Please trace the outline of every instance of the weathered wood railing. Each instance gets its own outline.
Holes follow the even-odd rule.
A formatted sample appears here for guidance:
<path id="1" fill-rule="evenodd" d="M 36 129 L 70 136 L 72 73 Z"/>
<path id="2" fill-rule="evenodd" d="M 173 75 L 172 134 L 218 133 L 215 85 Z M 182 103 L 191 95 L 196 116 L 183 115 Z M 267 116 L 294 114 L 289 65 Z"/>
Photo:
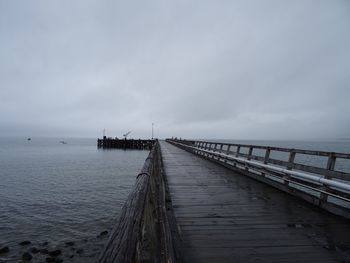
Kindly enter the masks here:
<path id="1" fill-rule="evenodd" d="M 350 169 L 350 154 L 320 151 L 316 151 L 263 146 L 201 141 L 179 140 L 167 139 L 167 141 L 186 150 L 218 163 L 289 193 L 302 198 L 311 203 L 331 212 L 345 217 L 350 218 L 350 174 L 347 169 Z M 324 167 L 321 166 L 322 162 L 324 162 Z"/>
<path id="2" fill-rule="evenodd" d="M 123 208 L 118 222 L 114 228 L 105 247 L 98 260 L 99 263 L 120 262 L 181 262 L 180 241 L 178 232 L 172 209 L 171 199 L 167 187 L 166 179 L 163 173 L 160 149 L 158 141 L 156 141 L 141 171 L 138 175 L 134 186 Z"/>

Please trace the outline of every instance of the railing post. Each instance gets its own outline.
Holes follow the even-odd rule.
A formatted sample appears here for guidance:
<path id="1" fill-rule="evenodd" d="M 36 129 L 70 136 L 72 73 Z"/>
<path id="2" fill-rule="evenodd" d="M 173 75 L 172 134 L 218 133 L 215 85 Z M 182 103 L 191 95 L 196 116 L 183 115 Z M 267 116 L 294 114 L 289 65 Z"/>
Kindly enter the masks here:
<path id="1" fill-rule="evenodd" d="M 195 141 L 193 146 L 197 149 L 194 150 L 192 151 L 196 154 L 198 154 L 198 150 L 196 150 L 200 147 L 197 146 L 199 146 L 199 142 L 197 141 Z"/>
<path id="2" fill-rule="evenodd" d="M 271 151 L 269 147 L 266 149 L 264 160 L 264 164 L 267 164 L 269 161 L 270 153 Z"/>
<path id="3" fill-rule="evenodd" d="M 253 152 L 253 147 L 251 146 L 250 145 L 248 153 L 247 160 L 250 160 Z M 246 171 L 249 171 L 249 169 L 247 165 L 245 168 Z"/>
<path id="4" fill-rule="evenodd" d="M 287 166 L 287 170 L 292 170 L 294 162 L 295 156 L 296 154 L 294 150 L 292 149 L 289 155 L 288 163 Z M 285 180 L 284 180 L 284 184 L 287 186 L 289 185 L 289 181 Z M 288 175 L 283 176 L 284 179 L 291 179 L 290 178 L 290 176 Z"/>
<path id="5" fill-rule="evenodd" d="M 198 148 L 201 149 L 203 148 L 203 144 L 205 144 L 203 142 L 199 142 Z M 201 151 L 197 151 L 198 156 L 199 155 L 202 155 L 202 152 Z"/>
<path id="6" fill-rule="evenodd" d="M 230 153 L 230 149 L 231 145 L 228 145 L 228 147 L 226 151 L 226 154 L 229 155 Z M 229 158 L 225 158 L 225 161 L 223 162 L 227 163 L 228 159 Z"/>
<path id="7" fill-rule="evenodd" d="M 201 149 L 205 150 L 205 142 L 202 142 L 201 145 Z M 204 153 L 205 152 L 200 152 L 200 156 L 201 154 L 203 157 Z"/>
<path id="8" fill-rule="evenodd" d="M 253 147 L 251 147 L 253 146 L 249 147 L 249 150 L 247 159 L 250 160 L 253 152 Z"/>
<path id="9" fill-rule="evenodd" d="M 336 161 L 336 157 L 333 152 L 331 152 L 328 157 L 327 164 L 326 170 L 332 171 L 334 170 Z M 321 193 L 320 198 L 321 202 L 327 202 L 328 196 L 326 193 Z M 330 179 L 332 177 L 328 174 L 327 174 L 323 177 L 326 179 Z M 323 186 L 324 190 L 330 189 L 326 186 Z"/>
<path id="10" fill-rule="evenodd" d="M 209 151 L 212 151 L 212 147 L 213 143 L 210 143 L 209 146 Z M 212 157 L 210 157 L 210 152 L 208 155 L 209 159 L 210 158 L 213 158 L 213 154 Z"/>
<path id="11" fill-rule="evenodd" d="M 205 145 L 205 150 L 210 150 L 211 145 L 212 144 L 207 142 Z M 205 157 L 209 157 L 209 153 L 205 153 L 204 155 Z"/>
<path id="12" fill-rule="evenodd" d="M 213 152 L 216 152 L 217 148 L 217 143 L 214 144 Z M 215 159 L 215 155 L 213 153 L 212 158 L 213 159 Z M 217 159 L 218 161 L 218 158 Z"/>
<path id="13" fill-rule="evenodd" d="M 220 146 L 219 153 L 222 153 L 223 145 L 221 142 Z M 221 157 L 218 156 L 217 160 L 220 160 Z"/>
<path id="14" fill-rule="evenodd" d="M 264 164 L 268 164 L 271 150 L 270 147 L 267 147 L 265 151 Z M 261 174 L 264 178 L 266 174 L 263 172 Z"/>
<path id="15" fill-rule="evenodd" d="M 204 150 L 208 150 L 207 149 L 208 142 L 205 142 L 204 146 Z M 207 153 L 203 153 L 203 156 L 207 156 L 208 154 Z"/>
<path id="16" fill-rule="evenodd" d="M 334 170 L 336 161 L 336 158 L 333 152 L 331 153 L 330 154 L 328 158 L 327 165 L 327 170 Z M 330 178 L 329 174 L 328 176 L 327 174 L 326 177 Z"/>
<path id="17" fill-rule="evenodd" d="M 235 157 L 239 157 L 240 149 L 242 147 L 238 145 L 237 148 Z M 236 167 L 237 162 L 235 161 L 234 160 L 234 165 L 232 166 Z"/>

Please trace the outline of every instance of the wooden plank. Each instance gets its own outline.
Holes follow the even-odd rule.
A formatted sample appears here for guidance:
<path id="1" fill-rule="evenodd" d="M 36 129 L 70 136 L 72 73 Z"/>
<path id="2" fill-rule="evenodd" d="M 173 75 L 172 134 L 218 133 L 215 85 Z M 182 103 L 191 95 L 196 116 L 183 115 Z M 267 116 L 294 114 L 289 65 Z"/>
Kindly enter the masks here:
<path id="1" fill-rule="evenodd" d="M 187 262 L 233 262 L 265 262 L 336 262 L 340 260 L 347 261 L 350 257 L 350 225 L 348 221 L 342 218 L 332 215 L 280 191 L 180 149 L 165 142 L 160 142 L 164 168 L 166 173 L 175 216 L 183 241 L 184 257 Z"/>

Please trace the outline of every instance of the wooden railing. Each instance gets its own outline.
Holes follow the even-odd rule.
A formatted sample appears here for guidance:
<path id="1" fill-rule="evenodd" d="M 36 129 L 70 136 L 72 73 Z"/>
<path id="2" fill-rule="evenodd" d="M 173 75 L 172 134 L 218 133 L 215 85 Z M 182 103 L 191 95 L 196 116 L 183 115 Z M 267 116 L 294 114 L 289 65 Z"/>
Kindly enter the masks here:
<path id="1" fill-rule="evenodd" d="M 119 220 L 112 232 L 106 245 L 97 262 L 103 263 L 116 262 L 181 262 L 180 244 L 180 240 L 172 209 L 171 199 L 167 187 L 166 179 L 163 173 L 159 143 L 156 141 L 141 171 L 138 175 L 134 186 L 126 202 L 123 207 Z"/>
<path id="2" fill-rule="evenodd" d="M 167 141 L 186 150 L 221 164 L 249 176 L 287 192 L 302 198 L 331 212 L 350 218 L 350 154 L 342 153 L 285 148 L 254 145 L 201 141 L 179 140 L 167 139 Z"/>

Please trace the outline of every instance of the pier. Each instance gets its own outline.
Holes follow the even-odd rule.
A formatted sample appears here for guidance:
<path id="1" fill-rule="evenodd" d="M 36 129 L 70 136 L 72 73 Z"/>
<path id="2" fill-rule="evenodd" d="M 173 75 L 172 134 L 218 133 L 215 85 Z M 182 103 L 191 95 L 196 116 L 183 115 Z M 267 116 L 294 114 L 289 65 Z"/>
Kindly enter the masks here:
<path id="1" fill-rule="evenodd" d="M 350 174 L 342 169 L 344 163 L 350 161 L 350 154 L 262 146 L 200 141 L 179 140 L 155 141 L 155 143 L 142 171 L 137 177 L 135 185 L 125 205 L 121 216 L 98 262 L 266 262 L 350 262 L 350 190 L 349 186 Z M 320 162 L 314 163 L 311 158 L 315 158 Z M 324 167 L 318 164 L 324 161 Z M 301 160 L 309 160 L 307 164 Z"/>
<path id="2" fill-rule="evenodd" d="M 110 138 L 105 136 L 101 139 L 97 139 L 97 146 L 98 148 L 109 149 L 132 149 L 145 150 L 143 149 L 150 150 L 154 144 L 154 140 L 134 139 L 126 139 Z"/>

